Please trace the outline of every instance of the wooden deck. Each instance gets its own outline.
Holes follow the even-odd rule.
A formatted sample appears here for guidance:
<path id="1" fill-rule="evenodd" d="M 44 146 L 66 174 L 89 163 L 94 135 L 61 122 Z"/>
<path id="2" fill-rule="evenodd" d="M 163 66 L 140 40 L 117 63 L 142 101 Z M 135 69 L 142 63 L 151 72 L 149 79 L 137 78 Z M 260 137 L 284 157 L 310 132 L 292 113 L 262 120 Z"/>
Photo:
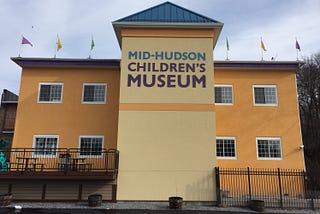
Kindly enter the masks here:
<path id="1" fill-rule="evenodd" d="M 31 149 L 19 148 L 12 148 L 9 150 L 1 150 L 2 160 L 0 171 L 0 180 L 13 179 L 17 180 L 32 179 L 37 179 L 41 180 L 43 179 L 76 180 L 114 180 L 117 178 L 118 170 L 118 165 L 119 151 L 112 149 L 97 151 L 93 155 L 87 152 L 85 153 L 77 149 L 59 149 L 47 151 L 39 151 Z"/>

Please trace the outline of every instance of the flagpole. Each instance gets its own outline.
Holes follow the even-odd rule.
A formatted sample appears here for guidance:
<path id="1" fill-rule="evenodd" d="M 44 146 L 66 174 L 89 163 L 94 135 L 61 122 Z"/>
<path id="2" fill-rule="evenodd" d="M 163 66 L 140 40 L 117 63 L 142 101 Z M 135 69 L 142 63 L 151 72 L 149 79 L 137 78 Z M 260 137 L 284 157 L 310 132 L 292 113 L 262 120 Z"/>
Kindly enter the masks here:
<path id="1" fill-rule="evenodd" d="M 56 58 L 56 56 L 58 49 L 58 41 L 59 37 L 57 33 L 56 45 L 54 54 L 54 58 Z"/>
<path id="2" fill-rule="evenodd" d="M 93 36 L 91 39 L 90 51 L 89 54 L 89 59 L 91 59 L 92 47 L 92 42 Z"/>
<path id="3" fill-rule="evenodd" d="M 22 57 L 20 56 L 22 45 L 22 43 L 23 35 L 22 35 L 20 44 L 19 49 L 18 57 Z"/>
<path id="4" fill-rule="evenodd" d="M 91 39 L 91 43 L 90 50 L 89 59 L 91 59 L 91 57 L 92 51 L 94 47 L 94 44 L 93 35 Z"/>
<path id="5" fill-rule="evenodd" d="M 298 54 L 297 41 L 297 37 L 295 37 L 296 43 L 296 55 L 297 61 L 299 61 Z"/>
<path id="6" fill-rule="evenodd" d="M 54 53 L 54 58 L 56 58 L 57 49 L 56 45 L 57 47 L 57 41 L 55 46 Z M 57 38 L 58 40 L 58 36 L 57 34 Z"/>
<path id="7" fill-rule="evenodd" d="M 229 49 L 229 44 L 227 36 L 226 38 L 226 60 L 229 60 L 229 55 L 228 57 Z"/>
<path id="8" fill-rule="evenodd" d="M 260 37 L 260 41 L 261 51 L 261 61 L 265 60 L 263 58 L 263 54 L 262 41 L 262 37 Z"/>

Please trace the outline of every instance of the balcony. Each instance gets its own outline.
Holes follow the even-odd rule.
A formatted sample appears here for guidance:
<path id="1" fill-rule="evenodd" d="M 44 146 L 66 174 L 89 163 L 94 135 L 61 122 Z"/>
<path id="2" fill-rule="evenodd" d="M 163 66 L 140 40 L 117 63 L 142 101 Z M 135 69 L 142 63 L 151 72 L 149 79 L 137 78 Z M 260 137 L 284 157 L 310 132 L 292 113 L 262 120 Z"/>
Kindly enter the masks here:
<path id="1" fill-rule="evenodd" d="M 119 151 L 114 149 L 101 150 L 97 151 L 80 151 L 80 149 L 60 149 L 40 150 L 21 148 L 12 148 L 9 150 L 0 150 L 0 180 L 7 179 L 61 179 L 66 180 L 70 179 L 93 180 L 113 180 L 117 178 L 118 169 Z"/>

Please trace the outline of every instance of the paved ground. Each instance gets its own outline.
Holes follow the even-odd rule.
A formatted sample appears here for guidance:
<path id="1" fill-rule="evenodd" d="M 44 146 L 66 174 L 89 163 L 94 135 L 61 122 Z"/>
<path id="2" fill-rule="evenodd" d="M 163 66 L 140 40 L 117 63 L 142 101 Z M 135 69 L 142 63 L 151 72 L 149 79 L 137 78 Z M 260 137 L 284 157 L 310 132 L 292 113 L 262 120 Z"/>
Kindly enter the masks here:
<path id="1" fill-rule="evenodd" d="M 227 207 L 218 207 L 209 205 L 189 204 L 184 203 L 181 210 L 175 210 L 169 209 L 168 202 L 128 202 L 106 203 L 102 203 L 101 207 L 89 207 L 87 202 L 70 202 L 66 203 L 58 202 L 15 202 L 8 206 L 0 208 L 0 213 L 65 213 L 80 213 L 93 214 L 97 213 L 120 214 L 168 214 L 176 213 L 185 214 L 210 214 L 243 213 L 257 213 L 247 208 Z M 314 210 L 287 210 L 265 209 L 263 213 L 300 213 L 304 214 L 309 213 L 315 214 L 316 213 L 320 213 L 320 210 L 312 211 Z"/>

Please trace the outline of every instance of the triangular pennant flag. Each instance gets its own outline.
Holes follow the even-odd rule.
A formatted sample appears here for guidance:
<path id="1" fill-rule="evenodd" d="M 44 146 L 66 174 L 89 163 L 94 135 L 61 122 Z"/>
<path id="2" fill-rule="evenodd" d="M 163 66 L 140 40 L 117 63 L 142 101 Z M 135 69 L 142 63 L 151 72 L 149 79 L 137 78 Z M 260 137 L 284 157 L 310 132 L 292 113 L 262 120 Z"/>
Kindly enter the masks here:
<path id="1" fill-rule="evenodd" d="M 57 38 L 57 44 L 56 42 L 57 46 L 57 51 L 59 51 L 62 47 L 62 46 L 59 36 Z"/>
<path id="2" fill-rule="evenodd" d="M 263 51 L 267 51 L 265 47 L 264 43 L 261 38 L 261 47 Z"/>
<path id="3" fill-rule="evenodd" d="M 295 46 L 296 44 L 296 49 L 300 51 L 301 51 L 300 45 L 299 44 L 297 40 L 296 39 L 296 43 Z"/>
<path id="4" fill-rule="evenodd" d="M 229 44 L 227 36 L 226 39 L 226 45 L 227 51 L 231 50 L 229 48 Z"/>
<path id="5" fill-rule="evenodd" d="M 21 44 L 28 44 L 32 47 L 33 47 L 32 43 L 27 39 L 23 36 L 22 35 L 22 40 Z"/>
<path id="6" fill-rule="evenodd" d="M 93 38 L 92 37 L 91 45 L 91 49 L 92 51 L 95 45 Z"/>

